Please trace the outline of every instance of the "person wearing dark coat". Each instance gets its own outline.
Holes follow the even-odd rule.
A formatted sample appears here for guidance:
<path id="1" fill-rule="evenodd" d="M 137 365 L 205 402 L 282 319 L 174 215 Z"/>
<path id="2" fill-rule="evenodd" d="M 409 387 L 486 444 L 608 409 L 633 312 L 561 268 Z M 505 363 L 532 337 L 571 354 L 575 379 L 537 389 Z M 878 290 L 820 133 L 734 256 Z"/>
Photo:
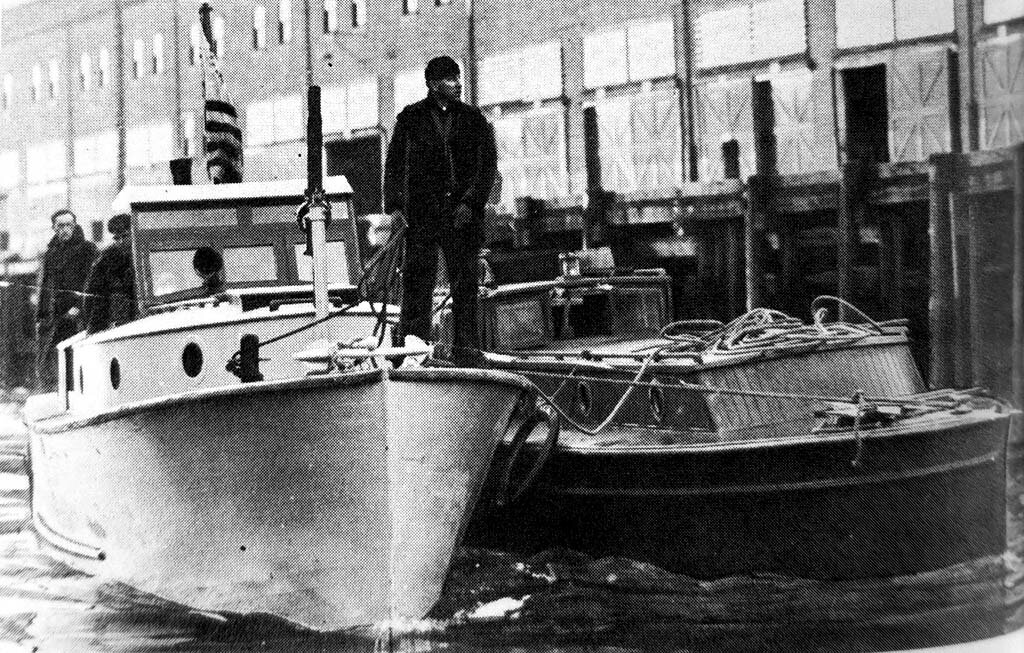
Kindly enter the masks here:
<path id="1" fill-rule="evenodd" d="M 392 215 L 393 224 L 407 223 L 401 315 L 396 336 L 398 343 L 409 334 L 429 341 L 432 322 L 433 292 L 437 276 L 438 247 L 443 254 L 452 290 L 453 309 L 453 360 L 456 364 L 472 365 L 479 360 L 479 341 L 477 329 L 477 260 L 484 233 L 484 208 L 497 174 L 495 141 L 493 129 L 480 110 L 462 102 L 458 63 L 444 55 L 428 62 L 425 73 L 428 97 L 408 106 L 399 113 L 387 155 L 384 180 L 385 210 Z"/>
<path id="2" fill-rule="evenodd" d="M 49 243 L 43 258 L 41 269 L 39 298 L 37 310 L 37 339 L 36 361 L 37 383 L 40 390 L 50 390 L 56 387 L 56 344 L 80 332 L 80 316 L 81 290 L 97 252 L 94 244 L 87 241 L 74 213 L 67 209 L 61 209 L 51 215 L 51 223 L 55 234 Z"/>
<path id="3" fill-rule="evenodd" d="M 131 257 L 130 216 L 120 213 L 108 222 L 108 231 L 112 234 L 114 241 L 97 259 L 88 277 L 84 305 L 86 328 L 90 334 L 134 320 L 137 313 L 133 266 Z"/>

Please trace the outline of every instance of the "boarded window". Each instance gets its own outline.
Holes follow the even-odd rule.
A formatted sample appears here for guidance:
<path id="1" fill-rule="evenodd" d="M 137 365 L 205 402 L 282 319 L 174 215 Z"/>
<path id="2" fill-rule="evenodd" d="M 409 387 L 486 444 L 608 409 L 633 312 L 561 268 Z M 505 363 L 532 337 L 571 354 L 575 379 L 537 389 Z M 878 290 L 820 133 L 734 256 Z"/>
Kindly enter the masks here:
<path id="1" fill-rule="evenodd" d="M 487 57 L 480 61 L 479 88 L 479 101 L 481 105 L 496 104 L 504 102 L 541 100 L 562 96 L 562 54 L 560 41 L 555 40 L 544 43 Z"/>
<path id="2" fill-rule="evenodd" d="M 669 18 L 659 20 L 634 23 L 621 29 L 587 35 L 584 39 L 584 87 L 589 88 L 598 88 L 619 85 L 630 81 L 645 80 L 669 77 L 675 74 L 675 49 L 673 21 Z"/>
<path id="3" fill-rule="evenodd" d="M 1024 17 L 1024 4 L 1017 0 L 984 0 L 984 22 L 988 24 L 993 24 L 1008 21 L 1017 18 Z"/>
<path id="4" fill-rule="evenodd" d="M 627 43 L 630 80 L 654 79 L 675 75 L 675 48 L 673 22 L 670 18 L 655 22 L 634 24 L 627 27 Z"/>
<path id="5" fill-rule="evenodd" d="M 725 178 L 722 160 L 722 143 L 734 139 L 739 147 L 740 176 L 745 177 L 754 172 L 754 153 L 751 103 L 752 85 L 749 79 L 708 81 L 694 86 L 697 134 L 698 172 L 701 179 L 714 180 Z"/>
<path id="6" fill-rule="evenodd" d="M 1014 42 L 989 44 L 979 49 L 982 72 L 981 77 L 981 117 L 982 148 L 989 149 L 1009 146 L 1024 140 L 1024 41 L 1018 39 Z"/>
<path id="7" fill-rule="evenodd" d="M 626 30 L 616 30 L 608 32 L 587 35 L 584 39 L 584 87 L 589 88 L 597 88 L 625 84 L 628 80 L 628 64 L 626 48 Z"/>
<path id="8" fill-rule="evenodd" d="M 503 116 L 494 122 L 498 153 L 498 167 L 502 179 L 500 203 L 510 212 L 516 197 L 529 197 L 548 199 L 568 195 L 568 181 L 565 152 L 565 114 L 562 108 L 552 108 Z"/>
<path id="9" fill-rule="evenodd" d="M 890 161 L 924 161 L 933 153 L 946 152 L 951 150 L 948 52 L 944 49 L 927 52 L 896 52 L 887 71 L 890 136 Z"/>
<path id="10" fill-rule="evenodd" d="M 604 100 L 596 105 L 600 182 L 603 189 L 623 193 L 673 187 L 681 183 L 681 149 L 678 93 L 673 90 Z"/>
<path id="11" fill-rule="evenodd" d="M 246 109 L 246 119 L 245 124 L 247 145 L 257 146 L 296 140 L 301 138 L 303 128 L 300 97 L 295 95 L 277 97 L 251 104 Z"/>
<path id="12" fill-rule="evenodd" d="M 839 48 L 850 48 L 891 42 L 898 39 L 911 39 L 954 32 L 954 0 L 836 0 L 837 44 Z"/>
<path id="13" fill-rule="evenodd" d="M 806 25 L 803 0 L 762 0 L 758 2 L 744 2 L 732 7 L 704 12 L 698 15 L 695 22 L 696 56 L 699 67 L 708 68 L 731 65 L 751 61 L 776 58 L 803 52 L 806 48 Z"/>
<path id="14" fill-rule="evenodd" d="M 809 71 L 803 71 L 796 73 L 776 76 L 771 79 L 772 103 L 774 114 L 774 127 L 776 151 L 776 167 L 778 172 L 784 174 L 814 171 L 820 167 L 815 157 L 814 136 L 815 109 L 811 89 L 811 75 Z"/>

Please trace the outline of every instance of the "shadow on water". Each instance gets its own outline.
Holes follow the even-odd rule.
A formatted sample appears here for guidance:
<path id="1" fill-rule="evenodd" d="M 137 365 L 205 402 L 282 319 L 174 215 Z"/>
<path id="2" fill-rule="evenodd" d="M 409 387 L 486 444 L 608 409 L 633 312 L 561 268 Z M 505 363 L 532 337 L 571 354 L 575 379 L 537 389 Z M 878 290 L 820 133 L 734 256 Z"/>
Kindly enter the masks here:
<path id="1" fill-rule="evenodd" d="M 662 651 L 666 652 L 847 651 L 884 651 L 946 645 L 994 637 L 1024 627 L 1024 491 L 1021 455 L 1011 457 L 1010 544 L 1007 553 L 912 576 L 826 583 L 774 575 L 733 577 L 706 582 L 675 574 L 635 561 L 617 558 L 594 559 L 568 550 L 551 550 L 526 559 L 486 549 L 460 549 L 442 598 L 427 619 L 330 634 L 310 633 L 269 615 L 204 614 L 140 593 L 122 584 L 104 584 L 52 561 L 39 552 L 29 526 L 25 473 L 8 461 L 24 446 L 24 434 L 0 434 L 0 512 L 0 652 L 8 642 L 25 651 L 367 651 L 372 653 L 493 651 L 506 653 Z"/>

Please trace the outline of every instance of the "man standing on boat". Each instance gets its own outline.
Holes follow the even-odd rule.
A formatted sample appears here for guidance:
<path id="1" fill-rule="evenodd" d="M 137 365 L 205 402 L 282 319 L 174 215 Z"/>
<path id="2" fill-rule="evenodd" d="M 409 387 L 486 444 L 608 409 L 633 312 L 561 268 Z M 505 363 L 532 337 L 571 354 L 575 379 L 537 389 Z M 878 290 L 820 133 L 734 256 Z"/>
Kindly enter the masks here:
<path id="1" fill-rule="evenodd" d="M 136 305 L 133 268 L 131 259 L 130 216 L 120 213 L 109 220 L 108 229 L 114 241 L 98 258 L 89 275 L 86 285 L 86 294 L 84 304 L 87 332 L 93 333 L 131 321 L 136 318 Z"/>
<path id="2" fill-rule="evenodd" d="M 85 239 L 82 229 L 77 223 L 76 215 L 70 209 L 61 209 L 51 214 L 51 223 L 54 234 L 43 257 L 37 318 L 36 363 L 37 383 L 40 390 L 50 390 L 56 386 L 56 345 L 80 331 L 80 303 L 83 284 L 97 251 L 95 245 Z"/>
<path id="3" fill-rule="evenodd" d="M 452 291 L 453 309 L 453 361 L 458 365 L 475 365 L 480 359 L 477 326 L 477 257 L 483 238 L 484 207 L 496 177 L 496 148 L 492 127 L 478 109 L 461 102 L 460 67 L 451 57 L 441 56 L 428 61 L 425 72 L 428 97 L 404 108 L 398 117 L 386 160 L 384 186 L 386 211 L 392 215 L 393 224 L 407 223 L 401 316 L 395 339 L 400 341 L 410 334 L 429 341 L 432 321 L 433 291 L 436 283 L 438 247 L 443 253 Z"/>

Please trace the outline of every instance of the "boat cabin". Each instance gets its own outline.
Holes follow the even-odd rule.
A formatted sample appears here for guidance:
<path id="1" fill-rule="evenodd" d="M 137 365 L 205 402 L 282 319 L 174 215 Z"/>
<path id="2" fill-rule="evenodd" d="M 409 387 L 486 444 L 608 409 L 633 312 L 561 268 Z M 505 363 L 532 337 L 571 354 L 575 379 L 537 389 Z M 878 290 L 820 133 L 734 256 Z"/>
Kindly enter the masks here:
<path id="1" fill-rule="evenodd" d="M 359 305 L 315 331 L 307 330 L 268 345 L 262 343 L 314 321 L 311 257 L 304 254 L 308 245 L 295 213 L 304 200 L 304 180 L 286 180 L 269 182 L 192 186 L 156 186 L 126 187 L 113 203 L 116 211 L 130 214 L 138 319 L 94 334 L 80 334 L 59 345 L 59 394 L 65 409 L 87 413 L 184 392 L 241 383 L 236 364 L 243 336 L 257 336 L 259 343 L 260 376 L 268 381 L 305 375 L 309 371 L 292 356 L 316 337 L 350 341 L 371 334 L 377 318 L 368 305 Z M 326 230 L 329 299 L 336 308 L 357 302 L 356 284 L 362 271 L 357 231 L 351 208 L 351 187 L 343 176 L 323 180 L 331 218 Z M 222 282 L 212 288 L 193 266 L 197 253 L 204 250 L 222 264 Z"/>
<path id="2" fill-rule="evenodd" d="M 493 288 L 482 288 L 480 299 L 480 328 L 482 348 L 498 353 L 519 350 L 556 348 L 570 340 L 574 347 L 598 346 L 624 340 L 656 337 L 663 326 L 673 318 L 671 279 L 661 268 L 633 270 L 616 269 L 610 262 L 610 250 L 603 257 L 565 253 L 559 256 L 561 273 L 553 278 L 502 283 Z M 586 263 L 602 258 L 607 265 L 595 267 Z M 442 335 L 448 325 L 442 319 Z"/>
<path id="3" fill-rule="evenodd" d="M 296 220 L 296 210 L 303 201 L 304 180 L 285 180 L 281 181 L 192 186 L 154 186 L 126 187 L 114 204 L 131 215 L 136 292 L 143 315 L 175 308 L 178 303 L 205 299 L 208 293 L 192 265 L 197 250 L 206 246 L 222 254 L 225 296 L 238 300 L 245 310 L 277 302 L 312 298 L 312 258 L 303 254 L 307 245 L 305 233 Z M 360 249 L 351 211 L 352 190 L 343 176 L 325 178 L 326 195 L 331 207 L 331 221 L 327 229 L 328 280 L 334 297 L 355 299 L 355 284 L 361 271 Z"/>

